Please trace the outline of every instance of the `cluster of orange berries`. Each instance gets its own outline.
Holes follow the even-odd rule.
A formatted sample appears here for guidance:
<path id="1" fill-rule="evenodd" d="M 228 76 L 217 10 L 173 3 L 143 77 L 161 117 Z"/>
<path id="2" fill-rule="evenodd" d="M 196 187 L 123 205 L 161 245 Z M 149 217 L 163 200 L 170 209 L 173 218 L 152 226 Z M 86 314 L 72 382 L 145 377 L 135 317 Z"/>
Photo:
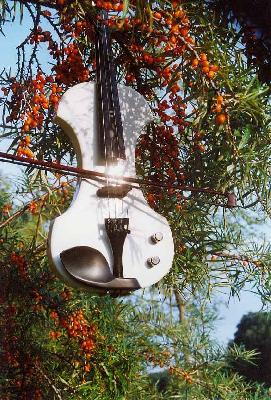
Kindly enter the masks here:
<path id="1" fill-rule="evenodd" d="M 31 201 L 28 205 L 28 209 L 30 213 L 34 215 L 35 214 L 37 214 L 38 210 L 38 202 L 33 200 L 34 201 Z"/>
<path id="2" fill-rule="evenodd" d="M 177 376 L 181 376 L 188 384 L 192 384 L 193 383 L 193 379 L 191 375 L 188 372 L 181 368 L 173 367 L 175 366 L 170 366 L 169 369 L 169 373 Z"/>
<path id="3" fill-rule="evenodd" d="M 146 149 L 149 153 L 147 163 L 149 170 L 150 176 L 153 181 L 162 182 L 170 184 L 177 182 L 183 184 L 186 178 L 179 159 L 179 150 L 178 141 L 174 134 L 174 130 L 172 126 L 161 125 L 155 126 L 155 131 L 152 137 L 146 134 L 141 136 L 140 146 L 137 150 L 137 154 L 141 148 L 144 149 L 140 159 L 144 160 Z M 147 200 L 152 207 L 158 207 L 160 201 L 164 200 L 167 191 L 159 189 L 146 194 Z M 167 193 L 172 197 L 173 194 L 177 199 L 177 193 L 169 188 Z"/>
<path id="4" fill-rule="evenodd" d="M 23 115 L 21 117 L 23 120 L 22 132 L 24 133 L 36 128 L 41 129 L 43 123 L 44 117 L 44 113 L 49 107 L 49 101 L 45 94 L 45 87 L 46 83 L 51 82 L 51 77 L 46 78 L 41 72 L 38 72 L 35 78 L 30 81 L 28 89 L 29 93 L 29 102 L 28 111 Z"/>
<path id="5" fill-rule="evenodd" d="M 59 331 L 50 331 L 49 333 L 49 337 L 53 340 L 55 340 L 59 338 L 60 336 L 61 338 L 62 333 Z"/>
<path id="6" fill-rule="evenodd" d="M 145 359 L 149 362 L 162 368 L 167 365 L 168 365 L 169 361 L 169 360 L 171 357 L 170 353 L 166 350 L 162 350 L 159 355 L 151 353 L 146 353 L 145 355 Z"/>
<path id="7" fill-rule="evenodd" d="M 126 30 L 138 28 L 141 32 L 153 33 L 153 37 L 149 39 L 152 42 L 158 47 L 161 43 L 165 43 L 165 45 L 161 52 L 162 53 L 169 51 L 173 51 L 175 55 L 179 55 L 185 50 L 185 43 L 195 44 L 193 40 L 189 35 L 190 28 L 189 27 L 189 21 L 183 9 L 178 7 L 170 16 L 167 11 L 157 10 L 153 10 L 152 14 L 153 18 L 153 25 L 151 28 L 150 24 L 145 23 L 139 18 L 137 16 L 123 19 L 119 21 L 114 15 L 108 22 L 110 26 Z"/>
<path id="8" fill-rule="evenodd" d="M 2 90 L 5 96 L 10 95 L 10 101 L 6 102 L 9 107 L 10 112 L 6 119 L 7 123 L 14 121 L 22 120 L 22 133 L 24 134 L 34 129 L 41 129 L 45 116 L 50 105 L 55 109 L 57 108 L 63 88 L 57 82 L 68 85 L 88 80 L 89 76 L 89 72 L 84 66 L 77 44 L 71 43 L 65 48 L 60 50 L 57 43 L 52 40 L 52 34 L 48 31 L 44 31 L 39 25 L 29 38 L 29 44 L 44 42 L 48 42 L 48 49 L 53 58 L 57 60 L 55 67 L 53 69 L 56 75 L 55 77 L 51 76 L 46 77 L 39 71 L 35 78 L 23 83 L 15 82 L 15 78 L 11 78 L 9 87 L 3 87 Z M 24 156 L 32 158 L 33 154 L 29 147 L 30 142 L 28 137 L 22 139 L 17 152 L 18 155 Z M 93 29 L 88 22 L 80 21 L 75 24 L 75 36 L 80 34 L 82 31 L 90 33 Z M 50 12 L 43 11 L 43 15 L 50 16 Z M 69 28 L 64 22 L 63 26 L 72 31 L 73 27 Z M 49 98 L 45 95 L 45 90 L 50 93 Z M 24 110 L 23 115 L 20 110 Z"/>
<path id="9" fill-rule="evenodd" d="M 19 156 L 24 156 L 28 158 L 34 158 L 34 154 L 33 153 L 29 147 L 30 143 L 31 145 L 31 140 L 29 135 L 26 135 L 24 138 L 19 141 L 19 143 L 16 154 Z"/>
<path id="10" fill-rule="evenodd" d="M 205 53 L 201 53 L 199 57 L 200 58 L 194 58 L 192 61 L 192 68 L 196 69 L 199 65 L 200 65 L 202 73 L 206 75 L 209 79 L 213 79 L 215 76 L 215 75 L 219 70 L 219 66 L 215 64 L 210 64 L 210 62 L 209 62 L 206 54 Z"/>
<path id="11" fill-rule="evenodd" d="M 71 299 L 72 297 L 72 292 L 67 288 L 66 288 L 61 292 L 60 293 L 60 297 L 61 297 L 63 301 L 67 301 Z"/>
<path id="12" fill-rule="evenodd" d="M 126 80 L 127 84 L 135 82 L 137 73 L 133 69 L 136 64 L 136 69 L 144 67 L 156 71 L 158 77 L 162 77 L 161 85 L 165 87 L 169 82 L 172 73 L 172 69 L 169 65 L 164 68 L 160 66 L 166 61 L 166 57 L 179 56 L 186 50 L 186 43 L 194 44 L 193 40 L 189 35 L 189 21 L 183 9 L 176 5 L 173 6 L 178 8 L 173 11 L 173 15 L 169 16 L 168 11 L 153 11 L 153 25 L 151 28 L 150 24 L 144 23 L 139 17 L 130 17 L 120 21 L 114 16 L 107 22 L 112 28 L 127 30 L 137 29 L 143 32 L 152 32 L 152 35 L 148 37 L 148 45 L 152 45 L 155 50 L 151 51 L 140 43 L 136 43 L 136 38 L 134 34 L 131 42 L 126 44 L 133 56 L 133 64 L 131 64 L 129 59 L 122 60 L 122 64 L 126 66 Z M 173 93 L 177 93 L 180 89 L 177 83 L 169 88 Z"/>
<path id="13" fill-rule="evenodd" d="M 33 289 L 32 291 L 32 295 L 36 303 L 40 303 L 43 299 L 43 297 L 41 293 L 36 289 Z"/>
<path id="14" fill-rule="evenodd" d="M 172 16 L 167 16 L 169 15 L 164 16 L 164 24 L 169 28 L 169 32 L 168 42 L 164 50 L 167 51 L 172 49 L 176 49 L 175 50 L 174 54 L 180 54 L 185 50 L 184 42 L 194 44 L 194 40 L 189 35 L 190 28 L 189 27 L 189 21 L 183 9 L 181 8 L 174 11 Z M 176 52 L 177 46 L 180 46 L 180 53 Z M 157 13 L 155 13 L 154 16 L 157 20 Z"/>
<path id="15" fill-rule="evenodd" d="M 61 186 L 57 191 L 57 195 L 61 197 L 61 202 L 63 205 L 66 201 L 70 193 L 70 187 L 68 182 L 64 181 L 62 181 L 60 185 Z"/>
<path id="16" fill-rule="evenodd" d="M 91 326 L 85 318 L 82 309 L 74 312 L 66 318 L 60 318 L 57 311 L 52 311 L 50 314 L 51 319 L 53 320 L 56 326 L 62 326 L 67 332 L 69 337 L 74 340 L 78 343 L 81 350 L 82 355 L 84 356 L 83 369 L 84 372 L 90 372 L 91 367 L 89 361 L 96 346 L 95 339 L 97 331 L 97 327 L 93 323 Z M 63 334 L 58 330 L 54 330 L 49 333 L 50 339 L 56 340 Z"/>
<path id="17" fill-rule="evenodd" d="M 218 94 L 216 97 L 214 106 L 213 106 L 212 110 L 217 114 L 215 118 L 215 121 L 217 125 L 224 125 L 227 120 L 227 116 L 226 112 L 224 112 L 222 108 L 223 108 L 224 102 L 223 96 Z"/>
<path id="18" fill-rule="evenodd" d="M 3 205 L 2 211 L 2 215 L 5 216 L 9 216 L 10 212 L 12 208 L 12 204 L 11 203 L 7 203 Z"/>
<path id="19" fill-rule="evenodd" d="M 96 331 L 96 327 L 94 326 L 90 326 L 88 322 L 85 318 L 82 310 L 80 310 L 73 312 L 69 317 L 67 326 L 65 326 L 70 337 L 74 337 L 74 338 L 78 337 L 83 338 L 93 335 Z"/>
<path id="20" fill-rule="evenodd" d="M 41 27 L 39 25 L 32 33 L 30 37 L 29 38 L 29 43 L 32 44 L 37 43 L 44 42 L 48 41 L 52 39 L 52 36 L 50 32 L 48 31 L 43 31 Z"/>
<path id="21" fill-rule="evenodd" d="M 55 72 L 56 76 L 55 78 L 57 82 L 67 85 L 71 85 L 73 83 L 84 82 L 89 79 L 89 73 L 88 69 L 84 65 L 83 60 L 78 47 L 75 43 L 71 43 L 63 50 L 65 57 L 60 61 L 53 67 L 53 71 Z"/>
<path id="22" fill-rule="evenodd" d="M 24 256 L 23 256 L 16 252 L 12 252 L 10 255 L 10 260 L 11 264 L 16 266 L 18 269 L 19 273 L 22 278 L 26 278 L 27 274 L 27 263 Z"/>
<path id="23" fill-rule="evenodd" d="M 113 11 L 118 12 L 123 11 L 124 7 L 124 4 L 118 0 L 109 1 L 97 0 L 96 1 L 96 7 L 109 11 Z"/>
<path id="24" fill-rule="evenodd" d="M 11 93 L 10 101 L 7 101 L 6 105 L 8 105 L 10 110 L 10 114 L 6 117 L 6 121 L 7 123 L 18 120 L 22 104 L 22 102 L 24 98 L 23 92 L 26 90 L 26 86 L 22 85 L 18 82 L 15 81 L 15 78 L 10 78 L 10 86 L 8 87 L 2 87 L 1 89 L 6 97 Z"/>
<path id="25" fill-rule="evenodd" d="M 156 128 L 154 139 L 150 137 L 146 134 L 141 136 L 140 145 L 145 150 L 143 151 L 149 150 L 152 164 L 155 170 L 161 169 L 162 167 L 166 167 L 168 164 L 173 167 L 177 169 L 180 167 L 180 162 L 177 157 L 179 153 L 178 142 L 176 138 L 173 134 L 173 129 L 171 126 L 159 125 Z M 137 149 L 137 156 L 139 152 Z"/>
<path id="26" fill-rule="evenodd" d="M 181 96 L 177 95 L 177 93 L 180 89 L 179 85 L 175 83 L 171 89 L 171 93 L 169 96 L 169 100 L 164 100 L 160 103 L 158 105 L 157 109 L 155 110 L 159 116 L 162 122 L 163 122 L 167 125 L 168 123 L 172 124 L 173 123 L 180 133 L 182 132 L 188 123 L 184 120 L 185 116 L 185 110 L 187 106 L 182 100 Z"/>
<path id="27" fill-rule="evenodd" d="M 17 155 L 31 158 L 35 157 L 30 148 L 31 141 L 30 136 L 26 133 L 31 131 L 33 129 L 41 129 L 42 127 L 46 111 L 49 107 L 50 103 L 55 107 L 57 106 L 60 96 L 61 89 L 54 83 L 52 77 L 46 77 L 39 71 L 36 76 L 36 77 L 23 85 L 15 81 L 11 77 L 11 85 L 2 89 L 5 95 L 8 96 L 11 90 L 11 98 L 8 103 L 10 107 L 10 114 L 6 119 L 7 122 L 22 120 L 22 126 L 21 131 L 25 136 L 20 139 L 17 150 Z M 52 92 L 48 100 L 45 94 L 45 86 Z M 21 109 L 24 109 L 24 113 L 21 113 Z"/>
<path id="28" fill-rule="evenodd" d="M 78 21 L 74 23 L 74 24 L 71 28 L 71 33 L 72 37 L 76 38 L 80 36 L 82 33 L 88 37 L 91 38 L 93 38 L 94 32 L 93 28 L 93 24 L 89 21 Z"/>
<path id="29" fill-rule="evenodd" d="M 157 69 L 159 65 L 165 61 L 165 57 L 161 55 L 156 55 L 152 54 L 146 50 L 145 50 L 143 46 L 140 45 L 135 43 L 131 43 L 131 44 L 127 46 L 132 53 L 133 53 L 133 57 L 134 57 L 137 64 L 146 65 L 150 68 L 155 65 L 157 66 L 156 69 Z M 129 78 L 128 80 L 126 76 L 126 80 L 129 81 Z"/>

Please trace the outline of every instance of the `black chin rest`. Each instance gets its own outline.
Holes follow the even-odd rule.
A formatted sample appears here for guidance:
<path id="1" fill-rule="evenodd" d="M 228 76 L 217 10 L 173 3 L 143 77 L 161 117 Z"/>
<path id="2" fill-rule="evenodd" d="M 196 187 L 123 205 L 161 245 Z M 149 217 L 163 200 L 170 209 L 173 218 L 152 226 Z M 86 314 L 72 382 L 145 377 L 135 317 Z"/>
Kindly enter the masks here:
<path id="1" fill-rule="evenodd" d="M 95 288 L 101 288 L 110 290 L 115 289 L 135 290 L 140 288 L 138 281 L 134 278 L 115 278 L 111 271 L 107 261 L 101 252 L 93 248 L 86 246 L 75 246 L 60 253 L 60 258 L 63 265 L 69 274 L 76 279 Z"/>

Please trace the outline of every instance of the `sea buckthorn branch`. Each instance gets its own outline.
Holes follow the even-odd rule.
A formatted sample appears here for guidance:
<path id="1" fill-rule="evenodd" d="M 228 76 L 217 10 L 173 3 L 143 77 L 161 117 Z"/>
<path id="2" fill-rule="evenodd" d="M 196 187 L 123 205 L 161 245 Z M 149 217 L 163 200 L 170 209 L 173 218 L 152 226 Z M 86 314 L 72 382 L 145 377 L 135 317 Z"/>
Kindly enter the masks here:
<path id="1" fill-rule="evenodd" d="M 37 213 L 36 212 L 38 202 L 39 203 L 43 206 L 49 197 L 50 197 L 51 193 L 63 188 L 63 184 L 62 182 L 59 186 L 55 187 L 55 186 L 50 188 L 50 191 L 47 193 L 30 201 L 27 203 L 21 208 L 11 215 L 5 220 L 1 223 L 0 224 L 0 229 L 3 228 L 8 225 L 15 219 L 19 217 L 27 211 L 29 211 L 33 214 Z M 73 178 L 68 181 L 67 184 L 70 184 L 76 180 Z"/>
<path id="2" fill-rule="evenodd" d="M 22 43 L 18 46 L 17 47 L 17 53 L 18 57 L 17 62 L 17 72 L 16 76 L 17 78 L 19 74 L 20 76 L 20 80 L 24 79 L 25 57 L 25 47 L 26 45 L 29 41 L 34 32 L 37 28 L 40 22 L 40 15 L 41 11 L 40 6 L 37 5 L 36 10 L 36 14 L 35 16 L 31 8 L 27 3 L 26 5 L 25 5 L 29 12 L 33 21 L 33 27 L 30 33 L 29 34 Z M 31 78 L 32 76 L 32 71 L 31 67 L 34 60 L 36 61 L 38 67 L 40 67 L 40 65 L 36 56 L 38 45 L 36 42 L 32 50 L 28 63 L 28 73 Z M 22 62 L 20 66 L 20 61 L 21 55 L 22 53 Z"/>
<path id="3" fill-rule="evenodd" d="M 241 254 L 241 255 L 223 251 L 224 252 L 216 252 L 212 253 L 211 260 L 212 261 L 218 262 L 220 261 L 219 257 L 235 261 L 242 262 L 243 266 L 247 267 L 249 263 L 253 264 L 257 267 L 260 267 L 262 261 L 256 260 L 254 258 L 244 255 Z"/>
<path id="4" fill-rule="evenodd" d="M 58 7 L 57 2 L 54 3 L 53 1 L 43 0 L 10 0 L 14 3 L 20 3 L 24 5 L 31 4 L 37 6 L 35 5 L 43 6 L 47 8 L 49 8 L 59 10 L 59 5 Z"/>
<path id="5" fill-rule="evenodd" d="M 43 370 L 41 367 L 36 364 L 35 367 L 38 372 L 43 376 L 48 383 L 51 388 L 52 388 L 54 392 L 57 397 L 58 400 L 63 400 L 63 396 L 62 398 L 61 393 L 58 389 L 53 382 Z"/>

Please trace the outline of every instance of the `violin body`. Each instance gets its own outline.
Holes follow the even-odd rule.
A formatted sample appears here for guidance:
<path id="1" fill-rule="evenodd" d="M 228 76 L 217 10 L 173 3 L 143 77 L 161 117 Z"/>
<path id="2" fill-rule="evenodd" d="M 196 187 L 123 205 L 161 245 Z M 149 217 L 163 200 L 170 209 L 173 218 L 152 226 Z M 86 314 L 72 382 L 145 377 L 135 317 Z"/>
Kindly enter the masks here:
<path id="1" fill-rule="evenodd" d="M 132 188 L 121 198 L 98 197 L 97 192 L 104 187 L 104 182 L 80 178 L 77 184 L 77 189 L 70 207 L 53 221 L 50 227 L 48 245 L 48 255 L 55 272 L 67 285 L 99 293 L 124 293 L 149 286 L 157 282 L 167 274 L 171 267 L 174 253 L 174 246 L 170 228 L 166 219 L 150 208 L 140 188 Z M 63 96 L 59 105 L 56 120 L 70 138 L 76 151 L 78 164 L 82 168 L 99 172 L 106 172 L 106 166 L 101 163 L 97 156 L 98 136 L 97 132 L 96 83 L 87 82 L 79 84 L 69 89 Z M 133 89 L 118 84 L 118 92 L 123 128 L 123 135 L 126 157 L 123 161 L 123 176 L 136 177 L 135 166 L 135 149 L 137 139 L 145 125 L 153 119 L 150 109 L 144 98 Z M 122 239 L 122 248 L 119 252 L 109 238 L 104 223 L 117 215 L 123 221 L 129 221 L 129 227 Z M 122 258 L 123 275 L 115 278 L 113 268 L 116 258 Z M 100 274 L 99 269 L 106 271 Z M 77 274 L 77 265 L 79 269 Z"/>

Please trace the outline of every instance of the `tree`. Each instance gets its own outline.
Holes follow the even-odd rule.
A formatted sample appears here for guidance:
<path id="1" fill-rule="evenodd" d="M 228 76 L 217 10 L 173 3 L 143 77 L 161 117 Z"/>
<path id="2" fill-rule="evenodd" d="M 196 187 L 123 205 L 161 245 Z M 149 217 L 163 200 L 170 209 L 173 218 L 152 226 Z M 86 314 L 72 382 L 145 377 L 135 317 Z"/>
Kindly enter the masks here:
<path id="1" fill-rule="evenodd" d="M 246 52 L 249 62 L 254 64 L 258 71 L 259 79 L 263 82 L 270 83 L 271 79 L 270 65 L 271 59 L 271 33 L 270 26 L 271 4 L 270 0 L 263 1 L 259 0 L 244 1 L 244 0 L 231 1 L 219 0 L 212 0 L 213 7 L 220 13 L 222 12 L 228 19 L 235 20 L 241 27 L 244 34 L 243 39 L 243 43 L 245 43 Z"/>
<path id="2" fill-rule="evenodd" d="M 113 2 L 72 0 L 2 0 L 1 5 L 1 30 L 18 19 L 29 27 L 29 33 L 18 45 L 18 61 L 15 70 L 4 69 L 1 74 L 2 136 L 11 139 L 10 151 L 26 158 L 73 162 L 75 157 L 74 150 L 62 131 L 53 121 L 59 99 L 68 87 L 95 78 L 94 25 L 101 8 L 109 11 L 108 24 L 112 32 L 114 56 L 118 72 L 118 81 L 133 87 L 148 100 L 156 119 L 140 138 L 137 149 L 137 168 L 139 176 L 173 186 L 166 189 L 144 190 L 148 203 L 167 217 L 172 227 L 175 244 L 175 260 L 170 274 L 158 285 L 145 294 L 143 300 L 138 293 L 126 300 L 96 297 L 66 287 L 50 271 L 46 254 L 47 223 L 69 205 L 74 189 L 74 180 L 62 174 L 49 174 L 28 168 L 22 181 L 17 182 L 3 196 L 0 245 L 1 257 L 1 329 L 2 351 L 1 390 L 3 399 L 108 399 L 159 398 L 158 389 L 151 384 L 147 373 L 150 366 L 166 367 L 174 378 L 166 396 L 182 393 L 199 399 L 262 398 L 265 394 L 260 386 L 254 389 L 235 374 L 227 376 L 223 371 L 226 361 L 225 354 L 213 356 L 211 342 L 206 339 L 205 313 L 202 308 L 197 320 L 185 305 L 201 289 L 210 296 L 214 287 L 227 284 L 234 293 L 239 292 L 247 281 L 252 281 L 264 300 L 268 302 L 269 288 L 270 252 L 268 246 L 247 240 L 247 222 L 254 210 L 259 222 L 270 213 L 269 167 L 270 161 L 270 88 L 259 81 L 256 67 L 248 62 L 242 42 L 243 32 L 222 13 L 213 13 L 208 2 Z M 174 183 L 185 185 L 186 190 L 175 190 Z M 239 208 L 232 208 L 233 191 Z"/>
<path id="3" fill-rule="evenodd" d="M 246 362 L 237 360 L 234 364 L 234 369 L 239 373 L 252 381 L 260 382 L 270 386 L 271 382 L 271 369 L 270 365 L 271 361 L 270 347 L 271 341 L 271 324 L 270 313 L 266 312 L 259 312 L 255 313 L 249 313 L 243 316 L 237 327 L 237 331 L 235 333 L 233 342 L 231 344 L 235 344 L 239 346 L 243 346 L 246 350 L 255 350 L 257 353 L 253 363 Z"/>

